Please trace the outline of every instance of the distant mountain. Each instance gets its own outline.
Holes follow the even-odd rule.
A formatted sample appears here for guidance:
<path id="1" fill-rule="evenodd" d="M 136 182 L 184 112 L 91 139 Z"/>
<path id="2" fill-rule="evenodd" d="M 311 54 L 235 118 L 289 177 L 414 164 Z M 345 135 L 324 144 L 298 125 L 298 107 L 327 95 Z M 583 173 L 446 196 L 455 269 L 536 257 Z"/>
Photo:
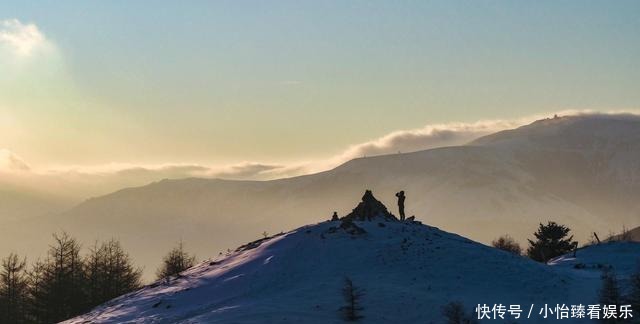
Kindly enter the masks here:
<path id="1" fill-rule="evenodd" d="M 352 160 L 332 170 L 310 175 L 270 181 L 240 181 L 201 179 L 164 180 L 142 187 L 124 189 L 108 195 L 88 200 L 48 223 L 40 221 L 11 229 L 14 235 L 39 237 L 44 247 L 52 229 L 65 229 L 85 242 L 114 237 L 121 239 L 134 258 L 152 272 L 164 253 L 181 238 L 200 256 L 210 255 L 258 237 L 263 232 L 273 233 L 329 218 L 335 209 L 341 216 L 351 212 L 352 203 L 366 189 L 371 189 L 396 214 L 394 192 L 405 190 L 407 216 L 413 215 L 428 224 L 456 232 L 485 243 L 506 232 L 522 242 L 533 234 L 538 223 L 553 220 L 570 226 L 578 239 L 584 242 L 594 231 L 601 233 L 619 232 L 623 225 L 636 226 L 640 221 L 640 118 L 626 115 L 584 115 L 541 120 L 519 128 L 482 137 L 465 146 L 447 147 L 411 153 L 377 156 Z M 10 242 L 9 247 L 20 246 L 21 242 Z M 25 229 L 30 233 L 15 234 Z"/>
<path id="2" fill-rule="evenodd" d="M 635 227 L 637 228 L 629 229 L 625 229 L 620 233 L 611 235 L 605 240 L 608 241 L 627 241 L 640 242 L 640 227 Z"/>
<path id="3" fill-rule="evenodd" d="M 446 303 L 461 301 L 470 315 L 478 304 L 520 305 L 523 311 L 517 322 L 540 322 L 539 308 L 545 305 L 596 304 L 602 266 L 614 266 L 626 279 L 635 267 L 635 258 L 640 251 L 640 244 L 607 244 L 578 250 L 577 257 L 567 256 L 554 259 L 552 267 L 477 243 L 456 235 L 414 222 L 400 222 L 381 213 L 362 214 L 367 206 L 355 214 L 375 216 L 364 221 L 329 221 L 304 227 L 276 236 L 255 241 L 217 258 L 207 260 L 175 277 L 158 281 L 140 290 L 110 301 L 88 313 L 65 323 L 264 323 L 341 323 L 340 308 L 346 305 L 342 293 L 345 278 L 349 278 L 363 294 L 359 301 L 362 309 L 359 313 L 365 323 L 441 323 L 445 320 L 439 311 Z M 529 321 L 525 320 L 532 304 L 537 307 Z M 505 319 L 515 320 L 508 312 Z"/>

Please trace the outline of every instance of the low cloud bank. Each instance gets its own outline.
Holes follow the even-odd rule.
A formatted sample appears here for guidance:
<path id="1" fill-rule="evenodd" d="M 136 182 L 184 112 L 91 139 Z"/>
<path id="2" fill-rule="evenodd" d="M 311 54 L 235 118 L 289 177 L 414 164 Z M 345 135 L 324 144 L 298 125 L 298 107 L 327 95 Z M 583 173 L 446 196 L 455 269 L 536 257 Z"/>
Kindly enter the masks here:
<path id="1" fill-rule="evenodd" d="M 516 121 L 498 120 L 496 121 L 481 121 L 474 123 L 457 123 L 433 125 L 427 125 L 420 129 L 396 131 L 374 140 L 352 146 L 345 151 L 339 158 L 343 160 L 347 160 L 359 157 L 397 153 L 398 152 L 409 152 L 447 146 L 463 145 L 481 136 L 487 135 L 498 131 L 515 127 L 522 125 L 522 123 Z"/>
<path id="2" fill-rule="evenodd" d="M 237 164 L 222 166 L 211 166 L 196 164 L 167 164 L 153 165 L 113 164 L 85 167 L 72 167 L 42 170 L 33 169 L 17 155 L 7 149 L 0 149 L 0 174 L 11 174 L 14 179 L 28 178 L 42 186 L 54 185 L 79 195 L 101 195 L 124 187 L 137 186 L 167 178 L 183 178 L 192 177 L 215 178 L 238 180 L 265 180 L 302 175 L 327 170 L 355 158 L 402 152 L 410 152 L 446 146 L 464 145 L 479 137 L 503 130 L 517 127 L 542 118 L 553 116 L 553 113 L 511 120 L 493 120 L 470 123 L 455 123 L 430 125 L 417 129 L 395 131 L 379 138 L 366 142 L 350 146 L 340 154 L 323 160 L 281 164 L 275 163 L 242 162 Z M 608 113 L 575 110 L 559 112 L 559 116 L 576 115 L 599 117 L 610 117 L 638 120 L 640 116 L 635 112 L 625 111 Z"/>

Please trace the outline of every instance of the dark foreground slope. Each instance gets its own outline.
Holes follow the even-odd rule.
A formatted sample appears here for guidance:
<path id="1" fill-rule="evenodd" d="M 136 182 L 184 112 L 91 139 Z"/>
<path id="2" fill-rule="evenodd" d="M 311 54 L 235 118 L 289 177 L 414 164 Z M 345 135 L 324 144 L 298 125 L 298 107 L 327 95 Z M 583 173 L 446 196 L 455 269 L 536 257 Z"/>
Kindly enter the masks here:
<path id="1" fill-rule="evenodd" d="M 351 234 L 336 221 L 303 227 L 259 243 L 257 247 L 242 248 L 218 259 L 206 261 L 184 273 L 182 277 L 160 282 L 106 304 L 85 315 L 72 320 L 67 323 L 121 323 L 131 321 L 145 323 L 341 323 L 339 308 L 345 304 L 341 291 L 345 277 L 351 278 L 354 284 L 366 292 L 361 299 L 365 323 L 441 323 L 440 307 L 450 301 L 459 300 L 465 302 L 470 312 L 476 303 L 544 303 L 567 302 L 571 297 L 572 277 L 560 274 L 545 266 L 471 241 L 462 237 L 415 223 L 385 222 L 354 222 L 367 233 Z"/>
<path id="2" fill-rule="evenodd" d="M 547 265 L 476 243 L 465 238 L 414 222 L 402 222 L 381 218 L 370 221 L 327 222 L 299 228 L 293 231 L 247 244 L 223 256 L 205 261 L 176 277 L 159 281 L 138 291 L 113 300 L 66 323 L 337 323 L 342 322 L 340 308 L 346 305 L 342 293 L 345 278 L 350 278 L 356 287 L 364 293 L 359 301 L 362 309 L 358 314 L 367 323 L 443 323 L 441 307 L 452 301 L 462 301 L 469 316 L 477 304 L 518 305 L 524 310 L 517 322 L 539 323 L 553 320 L 554 315 L 545 321 L 539 313 L 543 306 L 598 304 L 597 292 L 601 285 L 602 267 L 616 269 L 623 287 L 627 287 L 629 276 L 635 268 L 640 249 L 639 243 L 611 243 L 579 249 L 576 256 L 570 255 L 557 258 Z M 563 319 L 568 322 L 592 322 L 587 319 Z M 514 321 L 516 316 L 507 312 L 505 319 Z"/>

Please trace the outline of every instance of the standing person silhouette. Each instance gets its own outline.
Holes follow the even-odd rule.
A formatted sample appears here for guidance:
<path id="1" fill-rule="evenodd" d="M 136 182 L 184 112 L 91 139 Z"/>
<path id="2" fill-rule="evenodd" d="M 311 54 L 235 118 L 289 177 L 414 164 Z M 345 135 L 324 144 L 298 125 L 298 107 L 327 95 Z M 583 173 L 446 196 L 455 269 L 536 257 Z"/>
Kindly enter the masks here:
<path id="1" fill-rule="evenodd" d="M 403 221 L 405 220 L 404 204 L 405 198 L 404 191 L 401 191 L 395 194 L 398 199 L 398 205 L 400 217 L 400 220 Z"/>

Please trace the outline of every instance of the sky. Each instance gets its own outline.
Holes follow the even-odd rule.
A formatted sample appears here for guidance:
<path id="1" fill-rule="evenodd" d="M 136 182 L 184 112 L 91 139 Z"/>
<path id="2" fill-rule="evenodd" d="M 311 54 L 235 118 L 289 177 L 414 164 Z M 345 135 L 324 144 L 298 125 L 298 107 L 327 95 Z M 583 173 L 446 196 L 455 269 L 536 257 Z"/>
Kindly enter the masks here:
<path id="1" fill-rule="evenodd" d="M 296 168 L 308 161 L 339 161 L 369 154 L 422 149 L 443 144 L 457 144 L 489 132 L 521 124 L 529 118 L 563 110 L 621 111 L 640 107 L 640 2 L 636 1 L 176 1 L 4 1 L 0 3 L 0 161 L 0 165 L 18 170 L 85 170 L 152 168 L 171 176 L 176 168 L 195 168 L 202 173 L 247 175 Z"/>

